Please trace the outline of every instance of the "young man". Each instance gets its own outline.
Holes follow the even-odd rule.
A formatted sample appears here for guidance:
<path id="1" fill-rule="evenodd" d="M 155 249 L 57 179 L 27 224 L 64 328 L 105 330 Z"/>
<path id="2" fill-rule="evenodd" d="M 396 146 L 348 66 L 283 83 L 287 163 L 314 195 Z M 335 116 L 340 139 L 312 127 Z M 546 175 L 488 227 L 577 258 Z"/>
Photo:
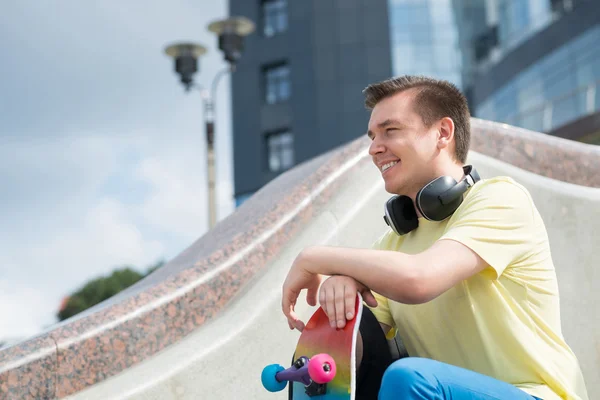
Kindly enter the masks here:
<path id="1" fill-rule="evenodd" d="M 365 89 L 366 105 L 372 111 L 367 132 L 372 141 L 369 152 L 385 183 L 386 191 L 411 200 L 402 207 L 413 212 L 419 225 L 398 231 L 391 229 L 376 241 L 372 249 L 360 249 L 317 246 L 305 249 L 295 260 L 283 285 L 282 307 L 291 328 L 302 330 L 305 324 L 296 317 L 294 306 L 301 291 L 307 289 L 307 302 L 316 306 L 318 291 L 320 304 L 329 316 L 333 327 L 343 327 L 352 316 L 354 297 L 360 291 L 388 338 L 399 332 L 410 356 L 391 363 L 383 376 L 378 398 L 385 399 L 589 399 L 576 357 L 565 342 L 561 331 L 558 287 L 545 226 L 527 190 L 509 177 L 499 177 L 477 180 L 465 165 L 470 139 L 470 117 L 466 100 L 457 88 L 448 82 L 419 77 L 406 76 L 371 85 Z M 427 202 L 424 192 L 441 183 L 444 194 L 459 181 L 461 197 L 448 216 L 443 215 L 449 206 Z M 358 349 L 359 362 L 369 351 L 367 342 L 360 339 Z M 429 186 L 438 177 L 446 177 Z"/>

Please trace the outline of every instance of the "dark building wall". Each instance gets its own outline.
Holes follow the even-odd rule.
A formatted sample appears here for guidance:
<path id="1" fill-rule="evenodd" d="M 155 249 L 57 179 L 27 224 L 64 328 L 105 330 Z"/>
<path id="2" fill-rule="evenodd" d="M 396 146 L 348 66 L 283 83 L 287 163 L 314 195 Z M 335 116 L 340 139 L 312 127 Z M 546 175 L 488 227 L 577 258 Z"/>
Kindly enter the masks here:
<path id="1" fill-rule="evenodd" d="M 249 17 L 257 24 L 257 31 L 247 38 L 244 54 L 232 79 L 232 97 L 235 197 L 256 191 L 278 174 L 268 169 L 265 133 L 289 128 L 294 135 L 295 163 L 300 163 L 341 145 L 363 134 L 366 130 L 369 114 L 364 107 L 362 91 L 368 84 L 391 77 L 390 35 L 388 25 L 387 0 L 372 0 L 288 1 L 288 30 L 271 37 L 262 35 L 260 0 L 230 0 L 230 15 Z M 266 104 L 262 74 L 264 66 L 284 61 L 290 63 L 291 95 L 287 102 L 276 104 Z"/>

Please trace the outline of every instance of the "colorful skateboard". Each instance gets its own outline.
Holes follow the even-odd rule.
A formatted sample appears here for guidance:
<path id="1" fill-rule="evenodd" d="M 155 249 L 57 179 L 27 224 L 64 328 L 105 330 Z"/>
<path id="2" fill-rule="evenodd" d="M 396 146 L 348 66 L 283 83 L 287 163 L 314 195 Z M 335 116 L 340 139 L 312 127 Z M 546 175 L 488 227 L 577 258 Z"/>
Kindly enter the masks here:
<path id="1" fill-rule="evenodd" d="M 263 385 L 268 391 L 274 392 L 283 390 L 289 381 L 291 385 L 291 399 L 298 400 L 318 399 L 325 400 L 354 400 L 355 396 L 356 375 L 355 354 L 356 343 L 363 306 L 361 297 L 358 293 L 355 305 L 355 318 L 346 322 L 346 326 L 341 329 L 331 327 L 327 316 L 321 307 L 317 309 L 308 322 L 299 339 L 294 355 L 294 361 L 291 367 L 286 369 L 280 365 L 273 364 L 264 368 L 261 376 Z"/>

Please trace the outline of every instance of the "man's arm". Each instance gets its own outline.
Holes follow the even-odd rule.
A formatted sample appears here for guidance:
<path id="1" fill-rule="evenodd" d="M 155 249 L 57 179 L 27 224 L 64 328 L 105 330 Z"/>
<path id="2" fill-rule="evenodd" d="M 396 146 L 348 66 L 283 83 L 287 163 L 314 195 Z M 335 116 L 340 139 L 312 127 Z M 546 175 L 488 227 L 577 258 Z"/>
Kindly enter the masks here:
<path id="1" fill-rule="evenodd" d="M 485 269 L 489 265 L 471 249 L 458 242 L 451 240 L 440 240 L 427 250 L 418 254 L 412 255 L 395 251 L 326 247 L 312 247 L 305 250 L 299 257 L 299 266 L 306 269 L 309 273 L 325 275 L 342 275 L 351 277 L 360 282 L 370 289 L 392 300 L 404 303 L 415 304 L 427 302 L 438 296 L 461 281 Z"/>
<path id="2" fill-rule="evenodd" d="M 323 275 L 344 275 L 352 278 L 385 297 L 398 302 L 409 304 L 416 304 L 428 302 L 462 281 L 488 267 L 487 263 L 471 249 L 460 243 L 452 240 L 440 240 L 424 252 L 412 255 L 394 251 L 316 246 L 305 249 L 296 259 L 283 287 L 282 309 L 291 326 L 297 326 L 298 319 L 293 309 L 300 290 L 308 287 L 307 282 L 312 277 Z"/>

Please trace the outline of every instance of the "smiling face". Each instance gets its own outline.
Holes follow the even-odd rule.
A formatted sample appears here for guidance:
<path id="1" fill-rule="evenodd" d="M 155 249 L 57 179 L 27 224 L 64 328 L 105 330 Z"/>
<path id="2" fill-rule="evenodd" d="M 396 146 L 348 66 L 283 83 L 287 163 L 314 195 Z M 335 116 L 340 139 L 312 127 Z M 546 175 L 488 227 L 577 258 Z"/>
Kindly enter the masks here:
<path id="1" fill-rule="evenodd" d="M 369 151 L 374 163 L 381 172 L 387 192 L 406 195 L 414 198 L 416 194 L 426 183 L 439 176 L 453 164 L 455 171 L 456 165 L 452 159 L 450 146 L 453 137 L 454 127 L 451 118 L 444 118 L 428 127 L 424 123 L 420 115 L 415 112 L 413 102 L 416 92 L 412 88 L 383 99 L 376 104 L 372 111 L 368 127 L 368 134 L 372 141 Z"/>

